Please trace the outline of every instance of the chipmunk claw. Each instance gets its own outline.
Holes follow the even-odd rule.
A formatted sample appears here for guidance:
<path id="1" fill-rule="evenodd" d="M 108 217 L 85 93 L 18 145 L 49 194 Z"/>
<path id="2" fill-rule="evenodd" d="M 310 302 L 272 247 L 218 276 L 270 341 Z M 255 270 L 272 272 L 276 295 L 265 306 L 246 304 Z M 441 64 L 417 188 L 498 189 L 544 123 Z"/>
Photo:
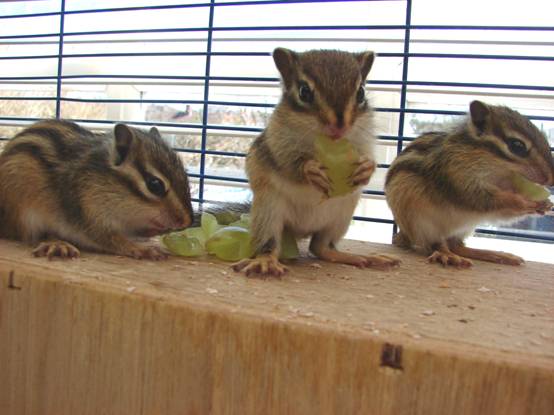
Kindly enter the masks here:
<path id="1" fill-rule="evenodd" d="M 358 166 L 352 174 L 350 178 L 354 186 L 363 185 L 367 185 L 376 168 L 375 162 L 366 157 L 361 157 L 358 162 Z"/>
<path id="2" fill-rule="evenodd" d="M 469 268 L 474 265 L 471 260 L 462 257 L 451 252 L 445 252 L 437 250 L 432 253 L 427 259 L 427 263 L 438 263 L 445 267 L 450 265 L 454 267 L 464 269 Z"/>
<path id="3" fill-rule="evenodd" d="M 157 247 L 137 247 L 131 249 L 128 255 L 133 258 L 141 260 L 142 259 L 158 261 L 167 259 L 168 255 L 159 248 Z"/>
<path id="4" fill-rule="evenodd" d="M 58 257 L 64 259 L 69 259 L 76 258 L 80 256 L 80 251 L 76 247 L 69 243 L 64 241 L 58 240 L 54 240 L 50 241 L 46 241 L 40 242 L 38 246 L 31 253 L 36 257 L 46 257 L 51 261 L 54 257 Z"/>
<path id="5" fill-rule="evenodd" d="M 270 276 L 280 277 L 288 272 L 288 268 L 280 263 L 276 257 L 271 255 L 263 255 L 255 258 L 250 258 L 244 259 L 232 265 L 231 268 L 236 272 L 243 272 L 247 277 L 253 274 L 258 274 L 262 276 L 272 275 Z"/>
<path id="6" fill-rule="evenodd" d="M 303 173 L 305 177 L 309 184 L 313 186 L 326 195 L 328 195 L 331 190 L 331 182 L 326 173 L 325 172 L 325 168 L 322 164 L 315 160 L 309 160 L 304 163 L 303 168 Z"/>
<path id="7" fill-rule="evenodd" d="M 393 256 L 386 255 L 382 254 L 375 254 L 373 255 L 365 256 L 366 262 L 366 267 L 376 268 L 384 270 L 390 270 L 388 269 L 399 267 L 401 263 L 400 259 Z"/>
<path id="8" fill-rule="evenodd" d="M 539 214 L 543 215 L 552 210 L 554 205 L 553 205 L 551 201 L 547 199 L 547 200 L 540 201 L 536 202 L 535 207 L 535 211 L 533 212 Z"/>
<path id="9" fill-rule="evenodd" d="M 343 252 L 335 249 L 326 249 L 319 252 L 317 255 L 320 259 L 335 263 L 340 263 L 348 265 L 352 265 L 359 268 L 374 268 L 384 270 L 388 270 L 399 266 L 401 262 L 398 258 L 391 256 L 380 254 L 364 255 L 360 255 Z"/>

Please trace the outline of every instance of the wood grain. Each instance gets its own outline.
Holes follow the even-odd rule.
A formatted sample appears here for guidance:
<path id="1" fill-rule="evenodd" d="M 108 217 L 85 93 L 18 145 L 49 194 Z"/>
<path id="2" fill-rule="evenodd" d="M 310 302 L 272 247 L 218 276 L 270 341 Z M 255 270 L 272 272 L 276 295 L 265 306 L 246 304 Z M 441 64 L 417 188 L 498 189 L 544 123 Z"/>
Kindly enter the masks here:
<path id="1" fill-rule="evenodd" d="M 348 242 L 344 246 L 355 253 L 386 252 L 402 257 L 402 268 L 389 272 L 356 269 L 305 258 L 290 264 L 291 272 L 281 279 L 249 279 L 233 273 L 226 264 L 210 259 L 188 260 L 177 258 L 158 263 L 84 253 L 82 259 L 71 261 L 50 261 L 31 257 L 29 247 L 0 240 L 0 415 L 160 414 L 554 414 L 554 266 L 534 263 L 515 268 L 477 262 L 472 270 L 457 271 L 426 264 L 422 258 L 387 246 Z"/>

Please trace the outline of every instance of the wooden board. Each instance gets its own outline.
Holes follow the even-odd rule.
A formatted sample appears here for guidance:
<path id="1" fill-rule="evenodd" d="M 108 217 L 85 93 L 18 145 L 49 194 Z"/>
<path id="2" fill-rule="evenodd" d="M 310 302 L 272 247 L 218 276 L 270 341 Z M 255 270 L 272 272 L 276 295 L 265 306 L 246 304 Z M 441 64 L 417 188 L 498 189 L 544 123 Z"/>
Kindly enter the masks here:
<path id="1" fill-rule="evenodd" d="M 177 258 L 158 263 L 85 253 L 78 261 L 50 261 L 31 257 L 29 247 L 0 240 L 0 415 L 160 414 L 554 414 L 554 267 L 534 262 L 517 268 L 477 262 L 472 270 L 452 270 L 426 264 L 421 257 L 386 246 L 347 242 L 342 246 L 355 253 L 386 252 L 402 257 L 402 268 L 388 272 L 329 264 L 305 257 L 291 264 L 291 272 L 282 279 L 249 279 L 231 272 L 227 264 L 210 259 L 189 260 Z"/>

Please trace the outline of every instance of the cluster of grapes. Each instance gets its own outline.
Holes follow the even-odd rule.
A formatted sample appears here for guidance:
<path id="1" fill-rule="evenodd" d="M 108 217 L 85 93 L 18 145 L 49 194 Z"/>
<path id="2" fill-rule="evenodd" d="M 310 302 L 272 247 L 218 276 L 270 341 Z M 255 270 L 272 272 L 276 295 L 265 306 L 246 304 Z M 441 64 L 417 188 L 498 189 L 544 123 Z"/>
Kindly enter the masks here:
<path id="1" fill-rule="evenodd" d="M 231 212 L 222 212 L 215 216 L 209 213 L 203 213 L 201 217 L 201 226 L 188 229 L 166 235 L 161 239 L 164 244 L 173 254 L 189 257 L 211 254 L 222 260 L 233 261 L 251 257 L 254 253 L 250 229 L 251 223 L 249 214 L 238 215 Z M 351 181 L 351 177 L 355 170 L 359 154 L 347 139 L 333 140 L 326 136 L 322 135 L 315 138 L 316 158 L 324 167 L 331 184 L 330 197 L 342 196 L 353 191 L 354 187 Z M 295 237 L 285 228 L 282 237 L 280 259 L 290 259 L 298 257 L 299 253 Z"/>
<path id="2" fill-rule="evenodd" d="M 188 229 L 166 235 L 161 239 L 164 244 L 173 254 L 189 257 L 201 256 L 207 253 L 214 255 L 221 260 L 230 261 L 236 261 L 253 256 L 254 252 L 251 241 L 250 227 L 251 223 L 249 214 L 236 215 L 230 212 L 223 212 L 217 217 L 209 213 L 203 213 L 201 217 L 201 226 Z M 282 237 L 280 259 L 292 259 L 298 257 L 299 252 L 296 240 L 286 229 Z"/>

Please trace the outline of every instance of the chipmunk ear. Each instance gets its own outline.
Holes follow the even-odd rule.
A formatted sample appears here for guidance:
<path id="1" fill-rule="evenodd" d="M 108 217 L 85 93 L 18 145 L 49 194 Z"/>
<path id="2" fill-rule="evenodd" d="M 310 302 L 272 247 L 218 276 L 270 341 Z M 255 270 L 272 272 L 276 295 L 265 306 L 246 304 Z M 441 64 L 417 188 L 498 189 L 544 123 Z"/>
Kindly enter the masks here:
<path id="1" fill-rule="evenodd" d="M 150 131 L 149 129 L 149 134 L 157 138 L 161 138 L 161 135 L 159 131 L 156 127 L 151 127 Z"/>
<path id="2" fill-rule="evenodd" d="M 288 89 L 292 84 L 294 71 L 296 64 L 297 58 L 297 54 L 291 50 L 284 48 L 276 48 L 273 52 L 273 58 L 276 66 L 280 73 L 286 88 Z"/>
<path id="3" fill-rule="evenodd" d="M 362 76 L 362 80 L 366 79 L 373 64 L 376 54 L 371 51 L 364 52 L 355 54 L 356 59 L 360 65 L 361 74 Z"/>
<path id="4" fill-rule="evenodd" d="M 128 158 L 130 150 L 134 140 L 134 134 L 131 128 L 124 124 L 117 124 L 114 128 L 114 136 L 115 140 L 116 156 L 115 165 L 121 165 Z"/>
<path id="5" fill-rule="evenodd" d="M 470 103 L 470 109 L 471 121 L 476 128 L 481 134 L 485 129 L 489 121 L 490 115 L 490 110 L 488 106 L 484 103 L 480 101 L 476 100 Z"/>

